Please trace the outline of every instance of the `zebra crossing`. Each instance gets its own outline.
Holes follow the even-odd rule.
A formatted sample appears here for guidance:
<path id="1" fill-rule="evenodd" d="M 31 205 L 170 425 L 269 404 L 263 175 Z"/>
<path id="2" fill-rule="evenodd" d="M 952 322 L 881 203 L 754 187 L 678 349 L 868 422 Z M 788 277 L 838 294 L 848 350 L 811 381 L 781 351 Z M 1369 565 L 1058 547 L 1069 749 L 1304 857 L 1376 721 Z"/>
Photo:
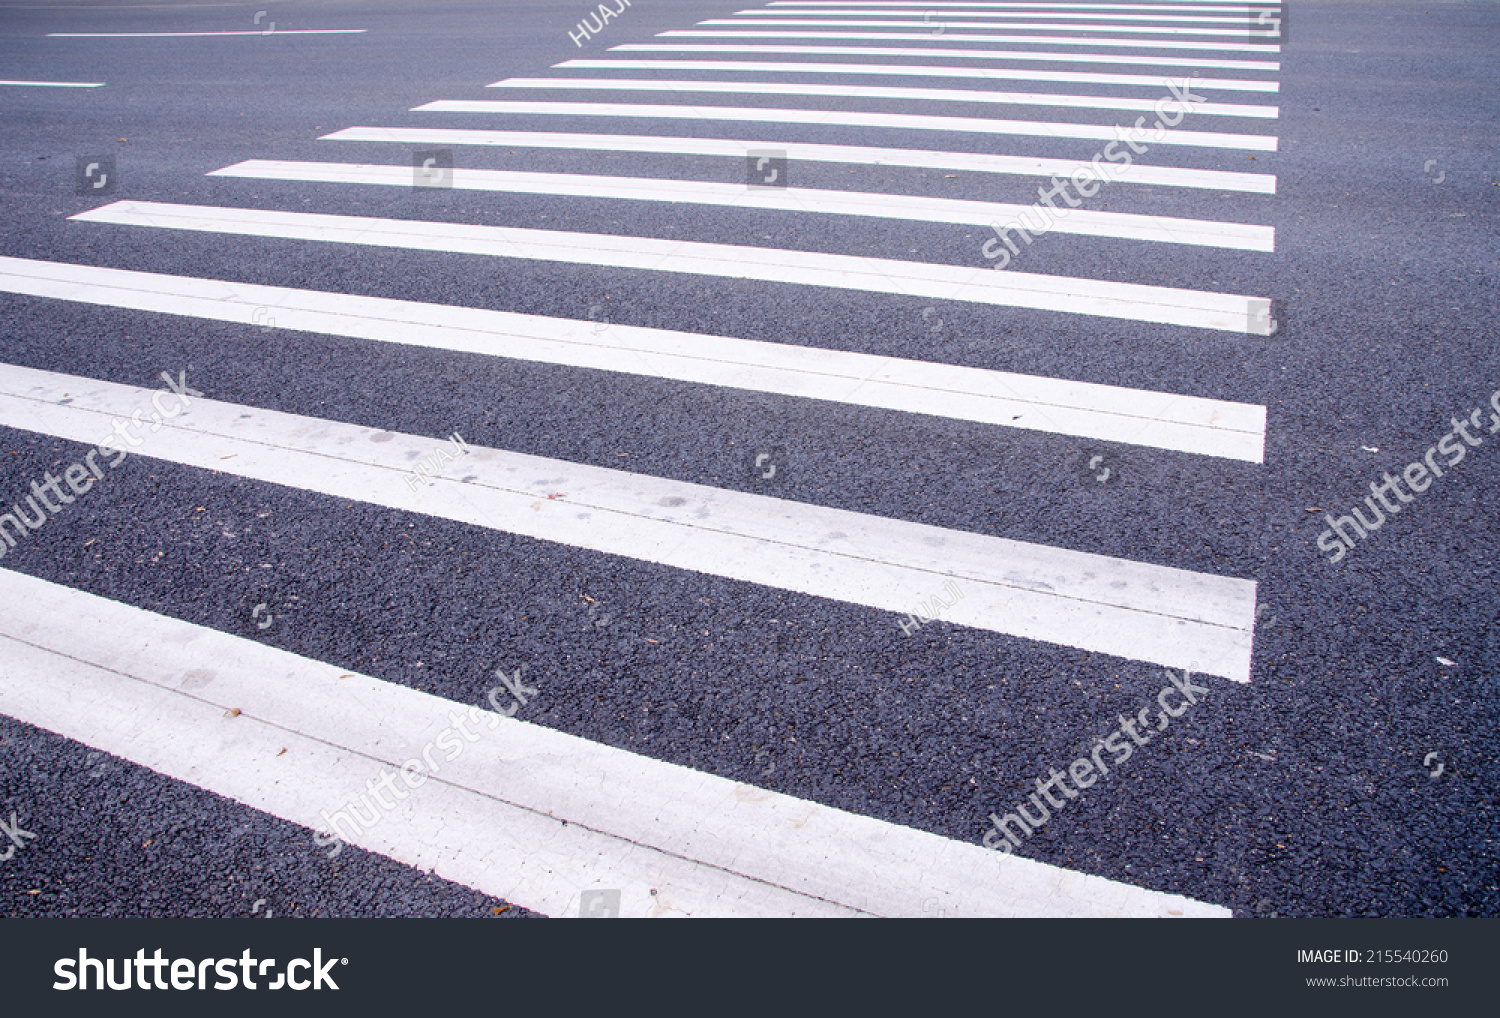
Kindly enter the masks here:
<path id="1" fill-rule="evenodd" d="M 1276 93 L 1278 61 L 1196 53 L 1274 55 L 1281 46 L 1253 35 L 1264 5 L 855 3 L 779 1 L 608 52 L 696 55 L 693 59 L 614 57 L 560 60 L 552 77 L 508 78 L 483 86 L 508 92 L 597 91 L 601 102 L 432 98 L 409 113 L 483 118 L 479 128 L 344 125 L 321 140 L 563 153 L 640 152 L 740 159 L 773 148 L 793 162 L 944 169 L 1040 181 L 1089 172 L 1077 143 L 1128 143 L 1113 113 L 1150 114 L 1185 71 L 1216 67 L 1237 76 L 1191 79 L 1201 92 Z M 965 589 L 946 621 L 1012 638 L 1250 682 L 1252 676 L 1256 582 L 478 446 L 461 474 L 415 491 L 401 480 L 432 438 L 200 398 L 152 435 L 143 455 L 188 467 L 898 614 L 948 581 Z M 934 887 L 955 914 L 1224 914 L 1219 908 L 1019 859 L 586 742 L 508 718 L 481 761 L 357 843 L 544 911 L 567 914 L 587 886 L 624 887 L 630 914 L 921 914 L 917 892 L 889 894 L 889 884 Z M 663 379 L 1128 445 L 1256 466 L 1264 462 L 1266 406 L 1221 399 L 764 341 L 254 283 L 0 257 L 0 293 L 203 320 L 257 324 L 267 312 L 280 329 L 406 346 Z M 364 760 L 394 765 L 452 703 L 367 676 L 330 677 L 333 667 L 0 569 L 17 603 L 45 606 L 6 619 L 1 635 L 32 662 L 0 684 L 0 710 L 307 826 L 321 826 L 314 806 L 357 796 Z M 751 279 L 779 286 L 846 290 L 873 301 L 909 296 L 1258 338 L 1272 334 L 1268 296 L 990 267 L 978 256 L 968 265 L 909 260 L 896 251 L 861 255 L 510 225 L 388 218 L 256 208 L 246 199 L 230 206 L 118 200 L 71 217 L 78 228 L 260 238 L 302 250 L 365 247 L 642 271 L 662 280 Z M 964 198 L 456 166 L 452 190 L 834 217 L 988 228 L 1015 217 L 1026 205 Z M 1168 164 L 1174 149 L 1274 153 L 1277 106 L 1213 100 L 1186 106 L 1187 117 L 1251 121 L 1233 133 L 1161 126 L 1148 136 L 1154 159 L 1133 161 L 1111 183 L 1161 194 L 1275 195 L 1275 175 Z M 0 425 L 86 444 L 142 399 L 135 387 L 12 365 L 0 367 Z M 1112 211 L 1074 207 L 1053 228 L 1079 240 L 1184 245 L 1209 262 L 1222 250 L 1274 253 L 1274 229 L 1262 223 Z M 411 187 L 411 165 L 249 158 L 209 172 L 218 181 L 288 181 L 337 187 Z M 195 649 L 179 658 L 105 645 L 79 652 L 67 620 L 92 615 Z M 776 74 L 965 78 L 960 89 L 762 79 Z M 543 117 L 556 122 L 649 120 L 663 134 L 517 130 Z M 1008 119 L 915 112 L 936 103 L 992 104 L 1077 119 Z M 859 101 L 881 109 L 705 105 L 711 96 Z M 355 688 L 375 720 L 351 733 L 327 701 Z M 300 740 L 286 779 L 274 779 L 260 751 L 290 732 Z M 1059 145 L 1053 154 L 946 151 L 942 145 L 972 135 L 988 148 Z M 182 677 L 219 661 L 227 689 L 207 695 Z M 670 133 L 675 122 L 730 132 L 754 123 L 754 140 Z M 104 722 L 75 706 L 72 683 L 127 721 Z M 1162 69 L 1162 75 L 1024 67 L 1026 62 Z M 251 703 L 242 732 L 228 733 L 215 721 L 232 704 Z M 884 131 L 892 140 L 878 147 L 845 144 L 847 128 Z M 608 806 L 568 790 L 605 785 L 619 792 Z M 1028 83 L 1026 93 L 973 89 L 974 80 Z M 1066 87 L 1143 89 L 1141 96 L 1083 95 Z M 817 143 L 775 137 L 792 126 L 826 133 Z M 839 40 L 839 45 L 765 44 L 766 39 Z M 903 146 L 908 131 L 934 139 L 931 149 Z M 672 102 L 630 101 L 635 93 L 666 93 Z M 758 60 L 696 59 L 731 52 Z M 645 814 L 672 818 L 646 830 Z"/>

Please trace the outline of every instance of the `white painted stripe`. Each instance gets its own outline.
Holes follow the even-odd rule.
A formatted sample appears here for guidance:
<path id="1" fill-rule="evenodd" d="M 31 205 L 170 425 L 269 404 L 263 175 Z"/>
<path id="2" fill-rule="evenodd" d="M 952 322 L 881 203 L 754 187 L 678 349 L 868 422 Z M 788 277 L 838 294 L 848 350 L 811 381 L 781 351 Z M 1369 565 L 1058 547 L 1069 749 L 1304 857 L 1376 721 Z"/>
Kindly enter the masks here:
<path id="1" fill-rule="evenodd" d="M 785 283 L 980 303 L 1268 335 L 1265 298 L 1011 271 L 790 250 L 623 236 L 422 221 L 128 201 L 120 201 L 69 217 L 77 221 L 516 258 Z"/>
<path id="2" fill-rule="evenodd" d="M 0 569 L 0 640 L 8 667 L 0 671 L 0 712 L 314 831 L 369 791 L 365 783 L 419 759 L 393 808 L 358 837 L 360 847 L 555 917 L 576 917 L 585 889 L 619 889 L 622 917 L 872 915 L 919 918 L 935 898 L 945 914 L 958 917 L 1229 917 L 1228 909 L 1082 874 L 749 786 L 480 709 L 466 725 L 474 741 L 460 741 L 452 719 L 470 706 L 8 570 Z M 449 736 L 461 747 L 451 761 L 449 744 L 421 763 L 423 749 Z"/>
<path id="3" fill-rule="evenodd" d="M 1149 87 L 1164 95 L 1174 83 L 1180 85 L 1183 79 L 1158 76 L 1023 69 L 922 66 L 911 65 L 765 61 L 705 61 L 614 58 L 610 59 L 571 59 L 552 66 L 559 69 L 620 70 L 646 70 L 777 73 L 845 74 L 1059 82 Z M 1274 81 L 1194 77 L 1191 89 L 1266 92 L 1278 92 L 1279 84 Z"/>
<path id="4" fill-rule="evenodd" d="M 1047 93 L 1020 93 L 951 89 L 927 89 L 883 86 L 691 80 L 590 78 L 511 78 L 489 84 L 490 88 L 614 91 L 656 91 L 676 93 L 697 93 L 812 96 L 981 103 L 1141 112 L 1152 112 L 1161 98 L 1151 99 Z M 1278 117 L 1278 107 L 1205 102 L 1193 102 L 1188 108 L 1192 114 L 1272 119 Z"/>
<path id="5" fill-rule="evenodd" d="M 1237 28 L 1184 27 L 1143 25 L 1108 25 L 1038 24 L 1009 23 L 993 26 L 966 24 L 959 27 L 966 31 L 982 31 L 990 29 L 1012 31 L 1044 31 L 1120 33 L 1136 33 L 1142 35 L 1189 35 L 1245 38 L 1252 29 L 1248 26 Z M 757 26 L 801 26 L 877 28 L 907 28 L 916 27 L 912 22 L 841 19 L 809 20 L 788 19 L 780 20 L 766 19 L 755 23 L 730 19 L 705 19 L 694 24 L 709 26 L 737 26 L 753 24 Z M 1157 45 L 1154 39 L 1136 39 L 1136 45 Z M 1279 38 L 1279 30 L 1265 32 L 1266 38 Z"/>
<path id="6" fill-rule="evenodd" d="M 1106 10 L 1141 10 L 1207 12 L 1244 12 L 1265 6 L 1252 7 L 1246 4 L 1220 5 L 1195 5 L 1183 3 L 1157 4 L 1062 3 L 974 2 L 944 2 L 940 1 L 919 3 L 922 8 L 969 8 L 1002 9 L 1025 8 L 1079 10 L 1101 9 Z M 826 0 L 773 0 L 766 6 L 778 9 L 801 7 L 815 8 L 876 7 L 881 8 L 914 6 L 909 0 Z M 1269 5 L 1275 5 L 1280 0 L 1269 0 Z M 746 15 L 752 11 L 735 12 Z"/>
<path id="7" fill-rule="evenodd" d="M 643 152 L 744 158 L 749 150 L 771 148 L 785 151 L 789 160 L 867 165 L 887 165 L 1043 177 L 1071 177 L 1074 172 L 1091 164 L 1087 161 L 968 153 L 794 143 L 782 141 L 708 139 L 651 136 L 498 131 L 459 129 L 351 127 L 323 136 L 320 140 L 421 144 L 551 148 L 572 150 Z M 1151 166 L 1134 163 L 1124 169 L 1116 183 L 1185 187 L 1268 194 L 1276 193 L 1275 175 Z"/>
<path id="8" fill-rule="evenodd" d="M 763 122 L 938 131 L 1109 141 L 1119 140 L 1121 128 L 1095 124 L 900 114 L 855 111 L 629 104 L 468 100 L 439 100 L 413 108 L 417 112 L 519 114 L 697 120 L 706 121 Z M 1256 151 L 1277 151 L 1277 136 L 1167 129 L 1156 139 L 1154 130 L 1148 135 L 1151 145 L 1188 146 Z"/>
<path id="9" fill-rule="evenodd" d="M 934 3 L 920 3 L 920 7 L 997 7 L 1002 10 L 1011 7 L 1038 7 L 1068 10 L 1250 10 L 1254 8 L 1244 3 L 1215 4 L 1165 3 L 954 3 L 950 0 L 939 0 Z M 911 7 L 913 0 L 772 0 L 765 6 L 781 8 L 786 7 Z M 1281 0 L 1267 0 L 1272 7 Z M 748 13 L 747 9 L 737 13 Z"/>
<path id="10" fill-rule="evenodd" d="M 435 304 L 20 259 L 0 258 L 0 291 L 114 307 L 293 330 L 698 383 L 1215 456 L 1262 463 L 1266 414 L 1264 406 L 785 344 Z"/>
<path id="11" fill-rule="evenodd" d="M 1049 19 L 1136 22 L 1179 22 L 1247 26 L 1256 23 L 1256 18 L 1244 13 L 1238 16 L 1217 16 L 1197 14 L 1136 14 L 1021 11 L 1011 12 L 994 11 L 916 10 L 863 9 L 867 4 L 853 9 L 800 11 L 783 9 L 767 10 L 750 10 L 735 12 L 736 17 L 782 18 L 791 17 L 836 17 L 841 20 L 852 17 L 907 17 L 925 19 L 931 24 L 930 15 L 938 12 L 944 18 L 991 19 L 1006 27 L 1013 27 L 1005 19 L 1045 17 Z M 965 22 L 964 26 L 982 27 L 973 22 Z M 761 22 L 783 24 L 788 22 Z"/>
<path id="12" fill-rule="evenodd" d="M 195 397 L 189 410 L 166 422 L 138 453 L 157 459 L 699 573 L 901 613 L 952 579 L 966 592 L 943 616 L 955 624 L 1249 682 L 1256 583 L 712 487 L 471 445 L 457 479 L 440 477 L 415 492 L 405 483 L 411 464 L 430 452 L 433 439 Z M 111 420 L 132 417 L 156 391 L 27 368 L 0 365 L 0 425 L 90 444 L 111 433 Z"/>
<path id="13" fill-rule="evenodd" d="M 666 30 L 657 37 L 776 38 L 848 39 L 870 39 L 918 41 L 934 44 L 945 44 L 955 42 L 981 42 L 1019 44 L 1039 44 L 1090 47 L 1107 47 L 1225 51 L 1252 51 L 1262 53 L 1279 53 L 1281 46 L 1277 44 L 1184 41 L 1180 40 L 1130 40 L 1036 36 L 1003 36 L 948 34 L 935 37 L 928 33 L 863 32 L 727 30 L 713 29 Z"/>
<path id="14" fill-rule="evenodd" d="M 86 88 L 103 87 L 104 83 L 93 83 L 46 81 L 4 80 L 0 80 L 0 86 L 39 87 L 57 87 Z"/>
<path id="15" fill-rule="evenodd" d="M 1103 54 L 992 50 L 958 50 L 894 47 L 703 43 L 652 43 L 617 44 L 609 52 L 682 52 L 707 53 L 820 54 L 847 56 L 891 56 L 931 59 L 1019 60 L 1067 63 L 1232 69 L 1240 71 L 1280 71 L 1280 62 L 1201 57 L 1189 54 L 1178 56 L 1167 54 Z"/>
<path id="16" fill-rule="evenodd" d="M 453 168 L 450 185 L 455 189 L 708 205 L 745 209 L 766 209 L 800 213 L 846 215 L 986 227 L 993 223 L 1008 224 L 1027 212 L 1036 220 L 1037 212 L 1029 205 L 890 194 L 798 188 L 748 188 L 743 184 L 688 180 Z M 1270 252 L 1274 250 L 1274 228 L 1269 226 L 1074 209 L 1046 232 Z M 413 187 L 412 166 L 263 160 L 248 160 L 207 174 L 211 176 Z"/>
<path id="17" fill-rule="evenodd" d="M 179 37 L 240 36 L 264 36 L 356 34 L 361 34 L 369 31 L 364 29 L 325 30 L 285 30 L 270 32 L 257 30 L 237 31 L 169 32 L 75 33 L 47 33 L 47 37 L 62 38 L 152 38 Z"/>

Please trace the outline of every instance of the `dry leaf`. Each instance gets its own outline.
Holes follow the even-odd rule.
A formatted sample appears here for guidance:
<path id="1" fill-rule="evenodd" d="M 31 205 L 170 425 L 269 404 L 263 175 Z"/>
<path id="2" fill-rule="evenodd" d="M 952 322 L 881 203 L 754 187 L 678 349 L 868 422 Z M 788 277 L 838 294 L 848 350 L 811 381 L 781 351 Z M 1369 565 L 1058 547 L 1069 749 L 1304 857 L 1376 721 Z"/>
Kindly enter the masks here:
<path id="1" fill-rule="evenodd" d="M 564 493 L 554 493 L 547 496 L 549 500 L 566 497 Z"/>
<path id="2" fill-rule="evenodd" d="M 288 751 L 284 746 L 279 752 L 277 756 L 283 755 Z"/>
<path id="3" fill-rule="evenodd" d="M 495 907 L 492 910 L 493 914 L 497 916 L 510 909 L 510 905 Z"/>
<path id="4" fill-rule="evenodd" d="M 240 708 L 231 708 L 225 712 L 224 716 L 235 717 L 239 716 L 242 713 Z"/>

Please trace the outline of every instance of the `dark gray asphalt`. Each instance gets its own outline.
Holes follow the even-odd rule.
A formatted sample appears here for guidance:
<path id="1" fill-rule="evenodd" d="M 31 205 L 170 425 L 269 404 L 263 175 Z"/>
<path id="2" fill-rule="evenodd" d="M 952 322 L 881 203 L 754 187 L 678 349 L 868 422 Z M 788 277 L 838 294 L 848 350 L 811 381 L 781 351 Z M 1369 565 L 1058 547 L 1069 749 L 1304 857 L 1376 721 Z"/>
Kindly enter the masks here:
<path id="1" fill-rule="evenodd" d="M 0 76 L 108 82 L 99 90 L 0 89 L 0 254 L 579 318 L 606 302 L 612 322 L 892 355 L 1263 404 L 1270 408 L 1265 466 L 642 378 L 0 295 L 0 361 L 149 387 L 160 370 L 180 368 L 210 398 L 576 461 L 746 491 L 745 451 L 784 445 L 789 476 L 767 495 L 1258 581 L 1264 605 L 1251 686 L 1224 683 L 1112 781 L 1052 821 L 1019 851 L 1031 858 L 1264 916 L 1500 915 L 1496 788 L 1500 443 L 1482 448 L 1336 567 L 1316 549 L 1322 509 L 1345 513 L 1373 481 L 1415 459 L 1500 386 L 1496 328 L 1500 6 L 1476 3 L 1302 3 L 1276 95 L 1216 92 L 1215 100 L 1281 105 L 1279 121 L 1204 120 L 1199 129 L 1279 134 L 1279 153 L 1158 148 L 1150 163 L 1276 173 L 1277 196 L 1119 186 L 1100 197 L 1114 210 L 1276 226 L 1274 255 L 1049 235 L 1022 251 L 1017 270 L 1273 296 L 1284 327 L 1269 341 L 1200 330 L 734 280 L 73 223 L 66 217 L 109 200 L 132 199 L 537 227 L 978 265 L 983 233 L 958 227 L 646 203 L 207 178 L 204 173 L 248 158 L 401 162 L 404 147 L 316 141 L 342 126 L 441 126 L 731 137 L 1090 158 L 1098 144 L 852 128 L 425 114 L 406 111 L 433 99 L 512 98 L 482 85 L 742 9 L 742 4 L 640 0 L 581 51 L 566 37 L 584 3 L 261 3 L 220 7 L 0 6 Z M 4 567 L 242 635 L 248 606 L 271 596 L 287 610 L 265 639 L 288 650 L 461 701 L 480 702 L 493 667 L 525 662 L 547 692 L 530 720 L 585 738 L 972 843 L 996 811 L 1164 685 L 1159 668 L 939 623 L 904 637 L 894 615 L 136 458 L 87 501 L 6 556 Z M 38 837 L 0 867 L 4 915 L 243 915 L 262 897 L 280 915 L 479 915 L 504 904 L 356 850 L 327 862 L 306 830 L 10 720 L 0 718 L 0 807 Z M 735 159 L 459 148 L 458 165 L 740 182 Z M 1030 202 L 1036 179 L 794 163 L 796 186 Z M 709 103 L 1097 122 L 1099 111 L 720 95 Z M 263 8 L 284 28 L 369 28 L 368 35 L 181 40 L 44 39 L 45 32 L 245 29 Z M 74 444 L 0 428 L 0 501 L 78 453 Z M 74 194 L 74 156 L 114 153 L 119 187 L 105 200 Z M 1079 469 L 1092 452 L 1106 453 L 1119 482 L 1087 486 Z M 863 83 L 959 88 L 984 85 L 868 78 Z M 1136 96 L 1139 90 L 1049 85 L 1048 90 Z M 581 595 L 599 600 L 614 617 L 597 628 Z M 579 101 L 600 96 L 542 91 L 525 97 Z M 627 102 L 694 101 L 641 93 Z"/>

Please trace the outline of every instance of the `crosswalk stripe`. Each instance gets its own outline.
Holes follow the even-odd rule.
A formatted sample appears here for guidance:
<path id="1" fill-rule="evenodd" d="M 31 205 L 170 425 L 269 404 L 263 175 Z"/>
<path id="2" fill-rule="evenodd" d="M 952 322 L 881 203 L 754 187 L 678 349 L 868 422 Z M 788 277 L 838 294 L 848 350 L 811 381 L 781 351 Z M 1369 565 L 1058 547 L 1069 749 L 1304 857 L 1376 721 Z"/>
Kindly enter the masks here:
<path id="1" fill-rule="evenodd" d="M 981 31 L 991 29 L 1010 31 L 1045 31 L 1123 33 L 1137 33 L 1141 35 L 1193 35 L 1244 38 L 1252 31 L 1252 26 L 1226 28 L 1143 25 L 1049 24 L 1008 23 L 992 25 L 964 24 L 961 28 L 966 31 Z M 916 22 L 840 19 L 802 20 L 789 18 L 781 20 L 767 19 L 755 22 L 731 19 L 705 19 L 694 24 L 712 26 L 737 26 L 748 25 L 883 28 L 915 28 Z M 1139 45 L 1155 45 L 1154 39 L 1142 39 L 1134 41 Z M 1268 38 L 1276 38 L 1278 33 L 1270 32 Z"/>
<path id="2" fill-rule="evenodd" d="M 553 65 L 556 69 L 705 71 L 712 72 L 843 74 L 1037 81 L 1150 87 L 1165 92 L 1181 79 L 1154 76 L 1025 69 L 921 66 L 913 65 L 762 61 L 706 61 L 615 58 L 611 59 L 572 59 Z M 1191 84 L 1192 89 L 1267 92 L 1279 92 L 1279 84 L 1274 81 L 1194 77 Z"/>
<path id="3" fill-rule="evenodd" d="M 357 29 L 292 30 L 288 29 L 272 32 L 257 30 L 183 32 L 128 32 L 106 33 L 47 33 L 47 37 L 56 38 L 156 38 L 179 37 L 241 36 L 258 36 L 265 37 L 291 35 L 363 34 L 369 30 Z"/>
<path id="4" fill-rule="evenodd" d="M 623 43 L 610 48 L 609 52 L 678 52 L 711 53 L 814 54 L 848 56 L 895 56 L 907 58 L 1040 61 L 1052 63 L 1067 63 L 1232 69 L 1240 71 L 1280 71 L 1280 62 L 1201 57 L 1196 55 L 1055 53 L 1051 52 L 993 50 L 951 50 L 927 48 L 853 46 L 825 46 L 797 44 L 669 43 Z"/>
<path id="5" fill-rule="evenodd" d="M 427 112 L 612 117 L 774 123 L 902 129 L 1111 141 L 1121 140 L 1122 128 L 1094 124 L 821 110 L 656 105 L 613 103 L 537 102 L 477 100 L 438 100 L 413 108 L 413 112 Z M 1256 151 L 1277 151 L 1277 136 L 1165 129 L 1161 138 L 1149 135 L 1152 145 L 1189 146 Z"/>
<path id="6" fill-rule="evenodd" d="M 489 88 L 613 91 L 658 91 L 680 93 L 698 93 L 813 96 L 981 103 L 1141 112 L 1152 112 L 1160 99 L 1077 95 L 1061 93 L 1019 93 L 953 89 L 927 89 L 884 86 L 812 84 L 801 83 L 609 78 L 512 78 L 490 83 Z M 1278 107 L 1208 102 L 1189 103 L 1187 110 L 1196 115 L 1275 119 L 1279 114 Z"/>
<path id="7" fill-rule="evenodd" d="M 1241 12 L 1276 4 L 1280 0 L 1267 0 L 1267 4 L 1253 5 L 1248 3 L 1222 4 L 1198 4 L 1183 2 L 1144 4 L 1091 3 L 957 2 L 950 0 L 926 0 L 917 4 L 910 0 L 773 0 L 765 6 L 779 10 L 789 8 L 820 8 L 872 7 L 881 8 L 903 7 L 942 8 L 1008 9 L 1025 8 L 1076 10 L 1142 10 L 1208 12 Z"/>
<path id="8" fill-rule="evenodd" d="M 1043 177 L 1071 177 L 1075 172 L 1090 165 L 1089 161 L 986 154 L 795 143 L 782 141 L 707 139 L 653 136 L 425 128 L 351 127 L 322 136 L 320 140 L 354 141 L 422 145 L 479 146 L 658 153 L 715 156 L 744 159 L 750 150 L 771 148 L 787 152 L 788 161 L 826 162 L 877 166 L 881 165 Z M 1137 162 L 1125 167 L 1115 182 L 1268 194 L 1276 193 L 1275 175 L 1145 165 Z"/>
<path id="9" fill-rule="evenodd" d="M 22 259 L 0 258 L 0 291 L 130 309 L 677 380 L 1213 456 L 1262 463 L 1266 415 L 1265 406 L 842 351 L 500 311 Z"/>
<path id="10" fill-rule="evenodd" d="M 1244 43 L 1173 40 L 1133 40 L 1038 36 L 969 35 L 950 33 L 935 37 L 928 33 L 805 31 L 742 29 L 685 29 L 657 32 L 658 37 L 774 38 L 853 39 L 876 39 L 926 42 L 932 44 L 944 44 L 954 42 L 977 42 L 1076 46 L 1223 51 L 1251 51 L 1261 53 L 1280 53 L 1280 43 Z"/>
<path id="11" fill-rule="evenodd" d="M 817 214 L 847 215 L 985 227 L 995 223 L 1007 224 L 1033 208 L 1025 205 L 904 195 L 795 188 L 748 188 L 743 184 L 688 180 L 453 168 L 450 182 L 454 189 L 696 204 Z M 1274 227 L 1236 223 L 1074 209 L 1047 232 L 1269 252 L 1274 250 Z M 208 173 L 213 176 L 412 187 L 412 166 L 264 160 L 249 160 Z"/>
<path id="12" fill-rule="evenodd" d="M 930 19 L 932 14 L 939 14 L 944 18 L 989 19 L 1005 27 L 1015 27 L 1007 19 L 1043 17 L 1066 20 L 1139 22 L 1180 22 L 1216 25 L 1235 25 L 1248 27 L 1257 24 L 1256 18 L 1246 13 L 1234 17 L 1199 13 L 1149 14 L 1127 13 L 1040 11 L 993 11 L 854 9 L 794 11 L 779 8 L 770 10 L 748 10 L 735 12 L 735 17 L 768 18 L 810 17 L 846 19 L 856 17 L 907 17 L 923 19 L 925 24 L 938 24 Z M 968 21 L 962 27 L 983 27 L 980 22 Z M 1079 26 L 1085 29 L 1095 26 Z"/>
<path id="13" fill-rule="evenodd" d="M 1208 5 L 1181 3 L 1135 4 L 1089 3 L 951 2 L 926 0 L 918 5 L 924 8 L 970 8 L 1003 9 L 1026 8 L 1073 10 L 1147 10 L 1203 12 L 1239 12 L 1265 8 L 1265 4 L 1253 6 L 1244 3 Z M 808 0 L 772 0 L 766 7 L 779 10 L 798 7 L 817 8 L 875 7 L 881 8 L 914 6 L 911 0 Z M 1280 0 L 1268 0 L 1268 4 L 1275 4 Z M 745 14 L 751 11 L 735 12 Z"/>
<path id="14" fill-rule="evenodd" d="M 153 432 L 140 454 L 166 461 L 674 568 L 903 614 L 949 580 L 959 584 L 965 595 L 944 612 L 945 621 L 1013 636 L 1248 682 L 1255 617 L 1255 582 L 1019 541 L 472 445 L 454 479 L 438 476 L 429 486 L 408 486 L 411 465 L 430 453 L 433 439 L 196 397 L 188 408 Z M 0 366 L 0 425 L 93 445 L 111 433 L 111 420 L 138 415 L 157 391 L 16 366 Z"/>
<path id="15" fill-rule="evenodd" d="M 1265 298 L 1089 279 L 951 265 L 619 235 L 595 234 L 436 222 L 131 201 L 119 201 L 72 216 L 76 221 L 506 257 L 764 281 L 971 302 L 1230 331 L 1247 335 L 1269 335 L 1268 303 Z"/>
<path id="16" fill-rule="evenodd" d="M 1229 917 L 1226 909 L 1040 863 L 695 771 L 403 686 L 16 572 L 0 568 L 0 639 L 8 666 L 0 674 L 0 712 L 314 831 L 336 824 L 362 848 L 558 918 L 579 914 L 581 892 L 598 887 L 619 891 L 621 917 L 867 915 L 916 918 L 935 897 L 946 914 L 964 917 L 1039 916 Z M 389 797 L 371 796 L 371 784 L 415 760 Z M 376 820 L 366 828 L 346 816 L 362 796 Z M 336 851 L 322 838 L 311 851 Z"/>
<path id="17" fill-rule="evenodd" d="M 39 87 L 57 87 L 86 88 L 103 87 L 105 83 L 94 83 L 47 81 L 5 80 L 0 80 L 0 86 Z"/>

